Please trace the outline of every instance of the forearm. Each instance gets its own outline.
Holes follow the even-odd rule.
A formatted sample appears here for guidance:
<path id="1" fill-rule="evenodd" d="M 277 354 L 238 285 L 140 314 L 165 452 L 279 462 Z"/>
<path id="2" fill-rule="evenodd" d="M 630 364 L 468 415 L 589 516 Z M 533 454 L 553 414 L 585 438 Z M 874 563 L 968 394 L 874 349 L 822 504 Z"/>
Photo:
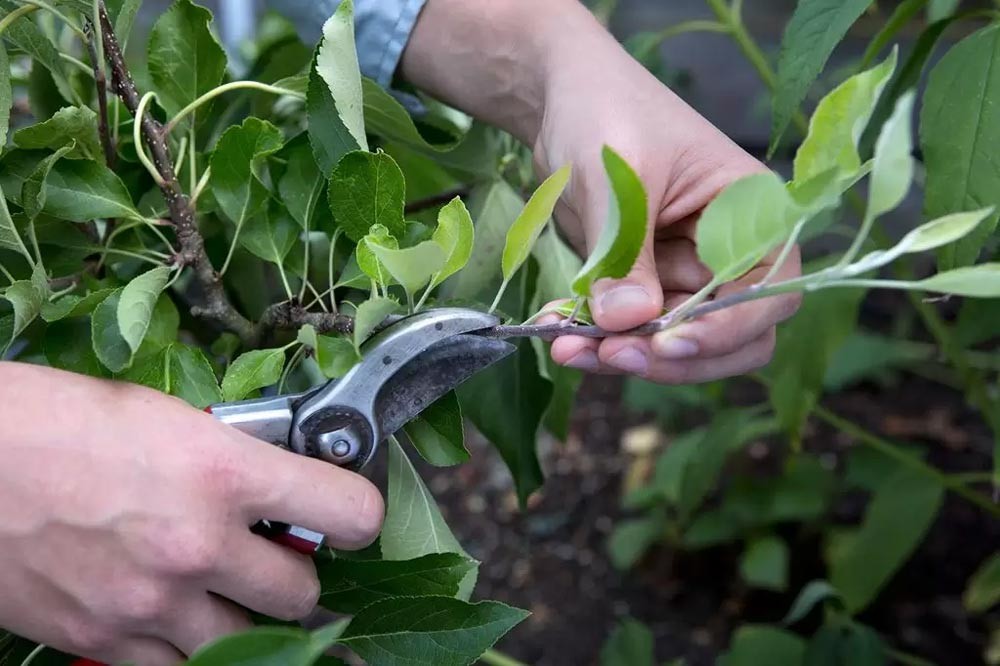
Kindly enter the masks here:
<path id="1" fill-rule="evenodd" d="M 586 8 L 575 0 L 428 0 L 403 55 L 401 66 L 402 74 L 409 82 L 436 97 L 476 117 L 508 131 L 530 146 L 534 143 L 544 116 L 546 98 L 558 86 L 559 74 L 567 68 L 575 68 L 609 58 L 613 60 L 625 55 L 613 38 L 603 29 Z"/>

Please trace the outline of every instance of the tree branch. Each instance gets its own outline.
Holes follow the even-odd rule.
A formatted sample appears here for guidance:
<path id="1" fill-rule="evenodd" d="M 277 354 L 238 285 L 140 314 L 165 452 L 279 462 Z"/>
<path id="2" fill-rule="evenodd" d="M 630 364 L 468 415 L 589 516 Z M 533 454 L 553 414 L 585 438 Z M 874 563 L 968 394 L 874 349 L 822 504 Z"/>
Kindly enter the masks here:
<path id="1" fill-rule="evenodd" d="M 85 18 L 84 23 L 84 29 L 87 37 L 86 44 L 91 63 L 97 91 L 98 112 L 98 130 L 107 166 L 114 170 L 116 156 L 116 151 L 109 130 L 107 99 L 107 82 L 104 67 L 99 58 L 95 36 L 95 27 L 91 21 Z"/>
<path id="2" fill-rule="evenodd" d="M 156 168 L 163 181 L 160 187 L 175 227 L 179 248 L 175 261 L 192 269 L 205 301 L 204 305 L 192 308 L 192 314 L 211 320 L 236 333 L 246 346 L 252 346 L 259 338 L 259 330 L 235 308 L 229 300 L 220 277 L 216 272 L 205 250 L 203 238 L 197 226 L 194 212 L 177 179 L 162 125 L 147 113 L 142 119 L 141 131 Z M 125 61 L 104 3 L 100 0 L 99 13 L 105 56 L 111 71 L 112 90 L 122 101 L 131 114 L 135 117 L 140 97 Z"/>

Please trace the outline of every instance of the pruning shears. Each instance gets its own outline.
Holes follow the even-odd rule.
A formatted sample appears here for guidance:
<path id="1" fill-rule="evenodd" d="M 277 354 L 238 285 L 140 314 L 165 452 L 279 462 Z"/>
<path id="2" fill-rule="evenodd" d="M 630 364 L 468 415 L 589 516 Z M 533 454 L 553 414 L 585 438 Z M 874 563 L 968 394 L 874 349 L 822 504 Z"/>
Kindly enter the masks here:
<path id="1" fill-rule="evenodd" d="M 440 308 L 405 317 L 382 329 L 361 346 L 362 358 L 347 374 L 303 393 L 217 404 L 205 409 L 218 419 L 256 438 L 360 473 L 375 457 L 381 443 L 439 398 L 479 372 L 514 352 L 516 347 L 502 339 L 483 335 L 499 323 L 497 317 L 470 309 Z M 254 527 L 256 532 L 305 554 L 311 554 L 322 546 L 324 535 L 296 526 L 264 521 Z"/>

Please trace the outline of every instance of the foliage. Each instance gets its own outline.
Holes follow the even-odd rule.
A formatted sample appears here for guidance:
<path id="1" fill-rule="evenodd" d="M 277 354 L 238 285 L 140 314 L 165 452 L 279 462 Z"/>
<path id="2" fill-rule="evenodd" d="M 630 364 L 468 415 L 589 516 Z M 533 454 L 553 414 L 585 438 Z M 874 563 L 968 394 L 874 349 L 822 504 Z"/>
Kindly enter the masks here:
<path id="1" fill-rule="evenodd" d="M 524 157 L 506 136 L 475 124 L 465 133 L 437 106 L 418 119 L 358 71 L 351 1 L 341 1 L 316 48 L 257 44 L 254 80 L 234 80 L 205 8 L 179 0 L 155 22 L 145 49 L 147 74 L 135 91 L 122 50 L 139 2 L 123 2 L 86 33 L 92 3 L 65 0 L 54 19 L 46 3 L 0 0 L 3 9 L 29 8 L 0 26 L 0 140 L 0 345 L 8 358 L 139 383 L 182 398 L 196 407 L 304 387 L 342 375 L 357 361 L 364 341 L 390 316 L 448 304 L 487 304 L 504 319 L 496 334 L 525 337 L 513 358 L 482 373 L 429 408 L 404 430 L 416 453 L 435 466 L 464 462 L 463 413 L 498 448 L 523 504 L 544 482 L 535 443 L 542 427 L 563 436 L 579 376 L 546 362 L 540 340 L 571 333 L 606 334 L 588 321 L 584 302 L 595 280 L 628 274 L 645 239 L 650 206 L 640 178 L 611 145 L 601 152 L 611 192 L 608 219 L 590 257 L 578 258 L 547 222 L 573 171 L 567 164 L 534 189 L 525 169 L 507 168 Z M 913 86 L 932 45 L 897 72 L 897 51 L 843 81 L 820 101 L 808 123 L 790 181 L 768 171 L 728 186 L 702 214 L 697 230 L 698 257 L 713 272 L 710 287 L 633 333 L 653 334 L 722 308 L 788 292 L 807 292 L 805 312 L 782 332 L 776 361 L 766 374 L 770 406 L 717 411 L 707 426 L 685 433 L 660 454 L 651 482 L 625 499 L 638 516 L 620 526 L 610 543 L 615 564 L 630 567 L 663 538 L 678 548 L 697 549 L 734 541 L 743 546 L 739 572 L 748 586 L 785 591 L 793 554 L 778 528 L 799 522 L 821 526 L 828 541 L 829 582 L 806 588 L 790 623 L 820 602 L 830 610 L 821 629 L 808 642 L 787 628 L 748 625 L 737 631 L 724 664 L 750 664 L 759 654 L 781 663 L 815 662 L 815 655 L 841 655 L 841 663 L 881 663 L 886 647 L 854 618 L 908 559 L 933 520 L 945 490 L 979 503 L 981 495 L 879 439 L 877 469 L 863 478 L 872 498 L 859 529 L 835 531 L 830 515 L 835 495 L 860 483 L 798 447 L 806 420 L 825 413 L 819 403 L 839 348 L 856 337 L 856 312 L 866 289 L 908 291 L 1000 442 L 1000 408 L 922 293 L 991 298 L 1000 296 L 1000 263 L 976 263 L 994 235 L 1000 175 L 984 147 L 1000 131 L 994 70 L 998 26 L 990 25 L 964 39 L 936 66 L 920 113 L 929 221 L 914 225 L 896 244 L 886 241 L 879 222 L 913 189 Z M 377 665 L 472 663 L 527 614 L 494 601 L 471 602 L 478 568 L 451 532 L 403 446 L 390 443 L 386 521 L 377 546 L 356 557 L 326 552 L 318 556 L 325 608 L 351 617 L 313 632 L 270 625 L 208 645 L 191 663 L 231 663 L 243 654 L 274 664 L 338 663 L 323 653 L 335 645 Z M 869 3 L 802 0 L 789 26 L 775 77 L 775 146 L 839 40 Z M 866 177 L 870 195 L 847 251 L 810 264 L 800 278 L 774 280 L 796 243 L 829 232 L 828 218 Z M 720 495 L 714 491 L 729 462 L 752 440 L 781 431 L 795 444 L 771 479 L 737 477 Z M 652 662 L 650 635 L 630 621 L 618 630 L 601 657 L 606 664 Z M 732 34 L 758 67 L 770 67 L 754 49 L 736 8 L 708 0 L 719 20 L 690 27 Z M 768 253 L 777 253 L 776 268 L 756 285 L 711 300 L 714 288 L 744 275 Z M 996 565 L 988 563 L 970 584 L 965 603 L 977 612 L 996 600 Z M 573 298 L 569 321 L 556 325 L 531 325 L 544 302 Z M 940 272 L 928 277 L 911 272 L 909 255 L 938 251 Z M 711 390 L 684 393 L 698 410 L 712 406 Z M 34 116 L 7 114 L 10 101 L 27 97 Z M 30 64 L 34 86 L 12 74 Z M 653 402 L 673 401 L 678 393 L 662 388 Z M 950 10 L 935 2 L 936 20 L 947 21 Z M 467 203 L 445 190 L 460 183 Z M 884 33 L 869 60 L 893 40 Z"/>

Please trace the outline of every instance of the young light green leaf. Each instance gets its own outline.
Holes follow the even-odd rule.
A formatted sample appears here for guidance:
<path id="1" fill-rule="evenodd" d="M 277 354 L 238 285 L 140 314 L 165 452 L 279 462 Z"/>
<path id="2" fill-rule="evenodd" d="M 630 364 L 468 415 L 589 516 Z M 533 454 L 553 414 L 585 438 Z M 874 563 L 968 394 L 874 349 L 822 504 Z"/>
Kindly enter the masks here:
<path id="1" fill-rule="evenodd" d="M 56 150 L 74 142 L 74 146 L 68 157 L 104 160 L 103 153 L 99 142 L 96 113 L 86 105 L 61 108 L 56 114 L 44 121 L 18 130 L 13 135 L 14 144 L 25 149 L 47 149 Z"/>
<path id="2" fill-rule="evenodd" d="M 650 629 L 642 623 L 631 618 L 625 618 L 614 630 L 601 649 L 600 660 L 600 666 L 655 666 L 654 637 Z"/>
<path id="3" fill-rule="evenodd" d="M 132 362 L 133 353 L 128 343 L 121 334 L 117 318 L 118 308 L 123 289 L 119 288 L 111 292 L 96 308 L 91 317 L 91 334 L 94 351 L 97 357 L 105 367 L 115 373 L 119 373 L 126 369 Z"/>
<path id="4" fill-rule="evenodd" d="M 6 49 L 0 46 L 0 146 L 5 146 L 7 135 L 9 128 L 10 114 L 13 104 L 13 96 L 10 75 L 11 73 L 9 59 L 6 52 Z"/>
<path id="5" fill-rule="evenodd" d="M 157 93 L 157 100 L 172 117 L 185 106 L 197 98 L 220 84 L 226 71 L 227 61 L 224 50 L 210 30 L 212 15 L 207 9 L 194 4 L 189 0 L 175 0 L 168 10 L 160 15 L 153 26 L 148 43 L 148 67 L 150 78 Z M 199 109 L 205 114 L 206 106 Z"/>
<path id="6" fill-rule="evenodd" d="M 806 181 L 835 167 L 845 174 L 854 174 L 861 166 L 858 145 L 881 93 L 895 69 L 898 52 L 894 49 L 890 56 L 882 63 L 873 68 L 850 77 L 820 101 L 810 121 L 808 133 L 797 153 L 794 162 L 794 181 L 798 183 Z"/>
<path id="7" fill-rule="evenodd" d="M 323 38 L 316 56 L 316 70 L 328 87 L 336 106 L 338 115 L 359 148 L 368 151 L 368 145 L 365 129 L 361 77 L 354 37 L 354 25 L 353 0 L 342 0 L 334 13 L 323 26 Z"/>
<path id="8" fill-rule="evenodd" d="M 8 208 L 4 191 L 0 187 L 0 249 L 5 249 L 20 253 L 30 264 L 34 265 L 34 260 L 24 244 L 13 221 Z"/>
<path id="9" fill-rule="evenodd" d="M 916 253 L 938 248 L 965 237 L 968 233 L 977 228 L 980 223 L 995 212 L 992 206 L 974 211 L 951 214 L 926 223 L 908 233 L 899 244 L 909 253 Z"/>
<path id="10" fill-rule="evenodd" d="M 533 194 L 525 205 L 521 213 L 508 230 L 502 260 L 502 270 L 505 281 L 509 281 L 529 256 L 536 241 L 550 218 L 559 199 L 568 184 L 572 171 L 572 165 L 566 164 L 546 179 Z M 606 165 L 609 158 L 610 150 L 605 148 Z"/>
<path id="11" fill-rule="evenodd" d="M 353 338 L 355 348 L 360 351 L 361 346 L 378 326 L 391 314 L 398 310 L 399 304 L 392 299 L 376 297 L 364 302 L 359 305 L 355 314 Z"/>
<path id="12" fill-rule="evenodd" d="M 611 186 L 612 195 L 610 199 L 608 219 L 593 250 L 573 282 L 574 293 L 580 296 L 589 296 L 592 283 L 601 278 L 621 278 L 628 274 L 640 252 L 647 233 L 647 196 L 642 182 L 626 161 L 606 145 L 602 152 L 603 163 Z"/>
<path id="13" fill-rule="evenodd" d="M 341 228 L 351 240 L 358 242 L 367 234 L 372 226 L 378 224 L 385 226 L 394 237 L 402 238 L 405 233 L 404 206 L 405 200 L 405 184 L 402 172 L 392 157 L 383 152 L 373 153 L 355 151 L 345 155 L 335 167 L 330 178 L 328 194 L 330 208 L 337 226 Z"/>
<path id="14" fill-rule="evenodd" d="M 876 144 L 870 181 L 867 216 L 873 219 L 897 207 L 905 197 L 911 186 L 914 169 L 912 134 L 912 117 L 915 93 L 911 91 L 903 95 L 899 100 L 893 113 L 883 126 Z"/>
<path id="15" fill-rule="evenodd" d="M 381 666 L 410 666 L 415 662 L 411 655 L 420 655 L 420 663 L 438 666 L 466 666 L 474 661 L 508 631 L 526 618 L 530 613 L 497 602 L 485 601 L 474 604 L 444 596 L 423 596 L 419 597 L 396 597 L 377 602 L 361 610 L 353 619 L 339 641 L 349 647 L 368 663 L 377 663 Z"/>
<path id="16" fill-rule="evenodd" d="M 830 564 L 830 582 L 840 592 L 849 613 L 854 614 L 865 608 L 910 556 L 934 521 L 943 499 L 944 489 L 940 484 L 930 481 L 922 472 L 906 467 L 901 467 L 877 489 L 868 507 L 862 525 L 846 547 L 833 554 Z"/>
<path id="17" fill-rule="evenodd" d="M 355 255 L 358 266 L 363 273 L 380 285 L 388 285 L 394 283 L 388 270 L 379 260 L 372 250 L 370 243 L 392 249 L 398 249 L 399 244 L 396 238 L 391 235 L 385 225 L 373 225 L 367 235 L 359 241 L 355 251 Z"/>
<path id="18" fill-rule="evenodd" d="M 705 208 L 697 227 L 697 247 L 699 259 L 713 272 L 716 281 L 721 283 L 737 278 L 753 267 L 770 251 L 789 237 L 801 212 L 794 203 L 781 179 L 771 171 L 745 177 L 729 185 Z"/>
<path id="19" fill-rule="evenodd" d="M 212 155 L 210 180 L 213 195 L 224 213 L 236 226 L 235 234 L 239 234 L 245 222 L 261 211 L 269 195 L 269 191 L 262 181 L 261 166 L 266 157 L 278 151 L 282 145 L 282 136 L 280 130 L 269 122 L 250 116 L 241 125 L 229 127 L 220 138 Z"/>
<path id="20" fill-rule="evenodd" d="M 806 617 L 816 605 L 826 601 L 831 600 L 842 606 L 842 602 L 836 589 L 828 582 L 824 580 L 814 580 L 803 587 L 800 591 L 781 623 L 787 625 L 795 624 Z"/>
<path id="21" fill-rule="evenodd" d="M 135 278 L 124 287 L 121 293 L 117 310 L 117 320 L 121 334 L 134 354 L 139 349 L 148 328 L 154 307 L 170 276 L 171 268 L 163 266 L 155 268 Z"/>
<path id="22" fill-rule="evenodd" d="M 969 297 L 988 298 L 1000 298 L 1000 262 L 993 262 L 959 268 L 943 272 L 913 283 L 914 287 L 929 291 Z"/>
<path id="23" fill-rule="evenodd" d="M 285 348 L 274 348 L 249 351 L 236 358 L 226 371 L 221 387 L 223 396 L 226 401 L 242 400 L 253 391 L 273 385 L 278 382 L 285 363 Z"/>
<path id="24" fill-rule="evenodd" d="M 820 74 L 834 49 L 854 23 L 870 5 L 872 0 L 805 0 L 799 2 L 785 30 L 778 62 L 777 81 L 773 104 L 772 133 L 769 153 L 773 153 L 793 115 L 805 99 L 812 84 Z"/>
<path id="25" fill-rule="evenodd" d="M 322 587 L 319 603 L 322 607 L 336 612 L 352 614 L 360 612 L 364 607 L 387 598 L 406 596 L 455 596 L 463 579 L 477 567 L 476 562 L 456 553 L 437 553 L 401 561 L 379 560 L 353 560 L 342 558 L 321 558 L 317 560 L 317 571 Z"/>
<path id="26" fill-rule="evenodd" d="M 308 142 L 308 136 L 300 135 L 285 146 L 278 155 L 286 160 L 286 167 L 278 182 L 278 191 L 290 214 L 303 229 L 312 228 L 311 222 L 321 197 L 326 180 L 320 171 Z"/>
<path id="27" fill-rule="evenodd" d="M 788 580 L 789 554 L 787 546 L 783 540 L 774 536 L 765 536 L 751 540 L 747 545 L 740 560 L 740 574 L 744 581 L 752 587 L 780 592 L 787 590 Z"/>
<path id="28" fill-rule="evenodd" d="M 983 613 L 999 603 L 1000 603 L 1000 553 L 996 553 L 982 563 L 969 580 L 963 596 L 963 605 L 968 612 L 975 614 Z"/>
<path id="29" fill-rule="evenodd" d="M 318 366 L 323 375 L 330 379 L 342 377 L 359 359 L 358 353 L 351 341 L 342 337 L 318 335 L 313 325 L 306 324 L 301 327 L 298 333 L 298 341 L 312 349 Z"/>
<path id="30" fill-rule="evenodd" d="M 461 408 L 457 397 L 454 392 L 449 392 L 426 408 L 420 415 L 405 425 L 404 430 L 407 437 L 420 454 L 423 459 L 435 466 L 452 466 L 468 461 L 470 455 L 464 444 L 464 432 Z"/>
<path id="31" fill-rule="evenodd" d="M 465 205 L 459 197 L 455 198 L 440 210 L 438 216 L 438 225 L 433 234 L 433 240 L 441 246 L 445 253 L 446 258 L 444 265 L 434 277 L 431 286 L 436 286 L 442 283 L 447 278 L 461 270 L 468 262 L 473 250 L 475 233 L 472 219 Z"/>
<path id="32" fill-rule="evenodd" d="M 996 210 L 976 230 L 960 241 L 941 250 L 938 264 L 939 270 L 949 270 L 974 263 L 986 241 L 996 230 L 1000 205 L 1000 169 L 993 158 L 994 147 L 1000 143 L 1000 25 L 991 24 L 964 39 L 948 51 L 931 71 L 923 101 L 920 124 L 920 136 L 926 170 L 925 215 L 932 218 L 956 211 L 993 205 Z"/>
<path id="33" fill-rule="evenodd" d="M 395 249 L 381 245 L 375 242 L 366 242 L 368 247 L 389 273 L 404 289 L 411 296 L 430 282 L 431 278 L 441 270 L 445 263 L 446 257 L 445 252 L 438 243 L 429 239 L 409 248 Z"/>
<path id="34" fill-rule="evenodd" d="M 45 193 L 45 212 L 57 218 L 80 222 L 86 222 L 100 218 L 123 218 L 142 219 L 142 215 L 136 210 L 127 188 L 118 176 L 103 164 L 89 160 L 60 160 L 53 165 L 46 182 Z"/>

